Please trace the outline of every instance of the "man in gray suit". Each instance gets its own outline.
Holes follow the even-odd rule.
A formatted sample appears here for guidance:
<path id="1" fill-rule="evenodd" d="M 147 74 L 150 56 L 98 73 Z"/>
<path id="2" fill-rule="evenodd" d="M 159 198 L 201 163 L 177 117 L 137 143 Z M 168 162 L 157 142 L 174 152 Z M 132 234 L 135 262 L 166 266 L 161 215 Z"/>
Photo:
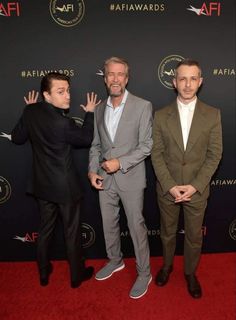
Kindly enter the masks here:
<path id="1" fill-rule="evenodd" d="M 109 95 L 108 99 L 103 102 L 95 112 L 95 120 L 94 137 L 90 151 L 89 168 L 89 178 L 93 187 L 99 190 L 99 198 L 103 223 L 104 234 L 107 254 L 109 261 L 96 275 L 96 280 L 104 280 L 110 277 L 113 273 L 123 269 L 125 265 L 122 258 L 120 239 L 119 217 L 120 201 L 122 202 L 126 215 L 130 232 L 134 247 L 138 277 L 130 292 L 130 297 L 136 299 L 141 297 L 147 292 L 148 286 L 152 279 L 150 272 L 149 249 L 147 231 L 142 213 L 143 207 L 144 190 L 146 186 L 145 164 L 144 160 L 150 154 L 152 146 L 152 107 L 151 103 L 135 96 L 128 92 L 125 88 L 128 82 L 129 76 L 129 67 L 126 61 L 117 57 L 113 57 L 105 61 L 104 70 L 104 79 Z"/>
<path id="2" fill-rule="evenodd" d="M 169 275 L 172 271 L 176 240 L 176 236 L 180 207 L 183 207 L 185 226 L 184 255 L 184 271 L 189 293 L 193 298 L 200 298 L 202 294 L 201 286 L 195 274 L 200 258 L 202 242 L 202 224 L 209 194 L 209 187 L 210 181 L 220 161 L 222 153 L 222 135 L 220 110 L 207 105 L 198 99 L 196 94 L 203 81 L 199 64 L 195 60 L 186 59 L 178 64 L 173 82 L 178 94 L 177 100 L 155 113 L 153 129 L 153 138 L 152 161 L 157 178 L 157 187 L 158 199 L 161 217 L 161 236 L 163 247 L 164 265 L 158 273 L 156 279 L 156 284 L 163 287 L 168 281 Z"/>

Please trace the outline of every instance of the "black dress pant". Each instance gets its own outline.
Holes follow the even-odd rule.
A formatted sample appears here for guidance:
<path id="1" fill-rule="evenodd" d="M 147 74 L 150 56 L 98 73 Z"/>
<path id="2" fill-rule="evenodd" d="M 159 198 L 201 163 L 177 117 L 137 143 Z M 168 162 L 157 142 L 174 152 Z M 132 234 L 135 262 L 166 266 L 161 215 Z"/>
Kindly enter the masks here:
<path id="1" fill-rule="evenodd" d="M 39 235 L 37 243 L 37 259 L 39 270 L 39 272 L 48 268 L 50 262 L 49 251 L 50 242 L 52 238 L 56 223 L 58 215 L 62 218 L 67 256 L 69 264 L 71 277 L 71 281 L 77 281 L 81 275 L 84 267 L 82 259 L 81 229 L 80 226 L 80 211 L 79 202 L 64 204 L 60 204 L 38 199 L 39 206 L 40 210 L 40 220 Z"/>

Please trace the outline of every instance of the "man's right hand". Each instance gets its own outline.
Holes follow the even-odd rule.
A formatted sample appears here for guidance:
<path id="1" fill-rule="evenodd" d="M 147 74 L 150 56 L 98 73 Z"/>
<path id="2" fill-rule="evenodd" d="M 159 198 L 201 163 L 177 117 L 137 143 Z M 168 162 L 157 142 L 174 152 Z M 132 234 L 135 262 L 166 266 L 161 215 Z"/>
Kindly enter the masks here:
<path id="1" fill-rule="evenodd" d="M 181 197 L 182 195 L 178 187 L 179 186 L 176 186 L 172 187 L 169 191 L 169 192 L 172 196 L 173 197 L 175 202 L 181 202 Z"/>
<path id="2" fill-rule="evenodd" d="M 36 103 L 38 99 L 39 93 L 39 92 L 33 90 L 28 92 L 28 97 L 24 96 L 24 100 L 27 105 L 30 104 Z"/>
<path id="3" fill-rule="evenodd" d="M 169 192 L 172 196 L 174 198 L 174 202 L 177 203 L 183 202 L 187 201 L 187 202 L 191 200 L 191 196 L 196 192 L 196 189 L 190 185 L 184 185 L 180 186 L 179 185 L 172 187 L 169 191 Z"/>
<path id="4" fill-rule="evenodd" d="M 89 172 L 88 175 L 88 177 L 90 181 L 92 186 L 97 189 L 99 190 L 103 190 L 103 186 L 102 183 L 103 177 L 93 172 Z"/>

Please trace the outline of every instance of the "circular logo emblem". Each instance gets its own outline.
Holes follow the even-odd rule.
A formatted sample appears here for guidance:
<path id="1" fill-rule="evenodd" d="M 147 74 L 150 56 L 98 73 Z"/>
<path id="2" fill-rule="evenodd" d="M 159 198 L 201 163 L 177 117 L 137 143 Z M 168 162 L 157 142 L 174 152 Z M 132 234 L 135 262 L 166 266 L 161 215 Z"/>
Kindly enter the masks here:
<path id="1" fill-rule="evenodd" d="M 5 202 L 10 198 L 11 194 L 11 187 L 9 182 L 4 178 L 0 176 L 0 204 L 4 203 Z"/>
<path id="2" fill-rule="evenodd" d="M 174 87 L 172 81 L 174 75 L 174 71 L 176 67 L 177 64 L 184 59 L 182 56 L 176 55 L 171 55 L 164 58 L 159 65 L 158 70 L 158 77 L 160 81 L 166 88 L 170 89 L 174 89 Z"/>
<path id="3" fill-rule="evenodd" d="M 70 0 L 69 2 L 64 0 L 50 0 L 50 6 L 49 4 L 50 12 L 50 13 L 54 21 L 60 25 L 64 27 L 71 27 L 76 25 L 81 21 L 83 17 L 85 12 L 85 8 L 84 1 L 82 0 Z"/>
<path id="4" fill-rule="evenodd" d="M 234 240 L 236 240 L 236 219 L 232 221 L 229 227 L 229 233 L 230 237 Z"/>
<path id="5" fill-rule="evenodd" d="M 95 232 L 93 228 L 89 225 L 85 223 L 82 223 L 82 244 L 83 248 L 87 248 L 90 247 L 94 244 L 95 240 Z"/>

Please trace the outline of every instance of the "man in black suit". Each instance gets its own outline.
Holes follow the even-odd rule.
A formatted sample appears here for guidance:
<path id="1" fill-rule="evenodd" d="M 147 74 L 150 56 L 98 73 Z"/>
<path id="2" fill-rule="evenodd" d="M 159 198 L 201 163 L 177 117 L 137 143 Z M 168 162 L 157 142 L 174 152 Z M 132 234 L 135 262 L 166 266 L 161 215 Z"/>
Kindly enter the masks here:
<path id="1" fill-rule="evenodd" d="M 11 134 L 11 139 L 14 144 L 24 144 L 28 139 L 31 143 L 33 155 L 32 193 L 36 198 L 38 202 L 40 210 L 40 219 L 39 236 L 37 246 L 37 260 L 40 278 L 40 283 L 43 287 L 48 284 L 49 276 L 52 271 L 52 267 L 49 256 L 49 245 L 52 237 L 56 222 L 57 216 L 61 216 L 63 223 L 67 254 L 70 270 L 72 288 L 78 287 L 82 281 L 91 278 L 93 273 L 93 268 L 89 267 L 85 268 L 81 250 L 80 214 L 79 203 L 82 195 L 72 158 L 72 146 L 81 147 L 89 147 L 93 137 L 93 123 L 94 119 L 93 112 L 98 103 L 96 103 L 97 97 L 94 93 L 87 95 L 87 105 L 82 107 L 86 113 L 83 126 L 81 127 L 77 126 L 74 120 L 65 116 L 65 111 L 69 109 L 70 105 L 70 79 L 65 75 L 53 72 L 46 75 L 41 82 L 41 94 L 43 98 L 43 102 L 27 105 L 24 110 L 23 114 L 13 130 Z"/>

